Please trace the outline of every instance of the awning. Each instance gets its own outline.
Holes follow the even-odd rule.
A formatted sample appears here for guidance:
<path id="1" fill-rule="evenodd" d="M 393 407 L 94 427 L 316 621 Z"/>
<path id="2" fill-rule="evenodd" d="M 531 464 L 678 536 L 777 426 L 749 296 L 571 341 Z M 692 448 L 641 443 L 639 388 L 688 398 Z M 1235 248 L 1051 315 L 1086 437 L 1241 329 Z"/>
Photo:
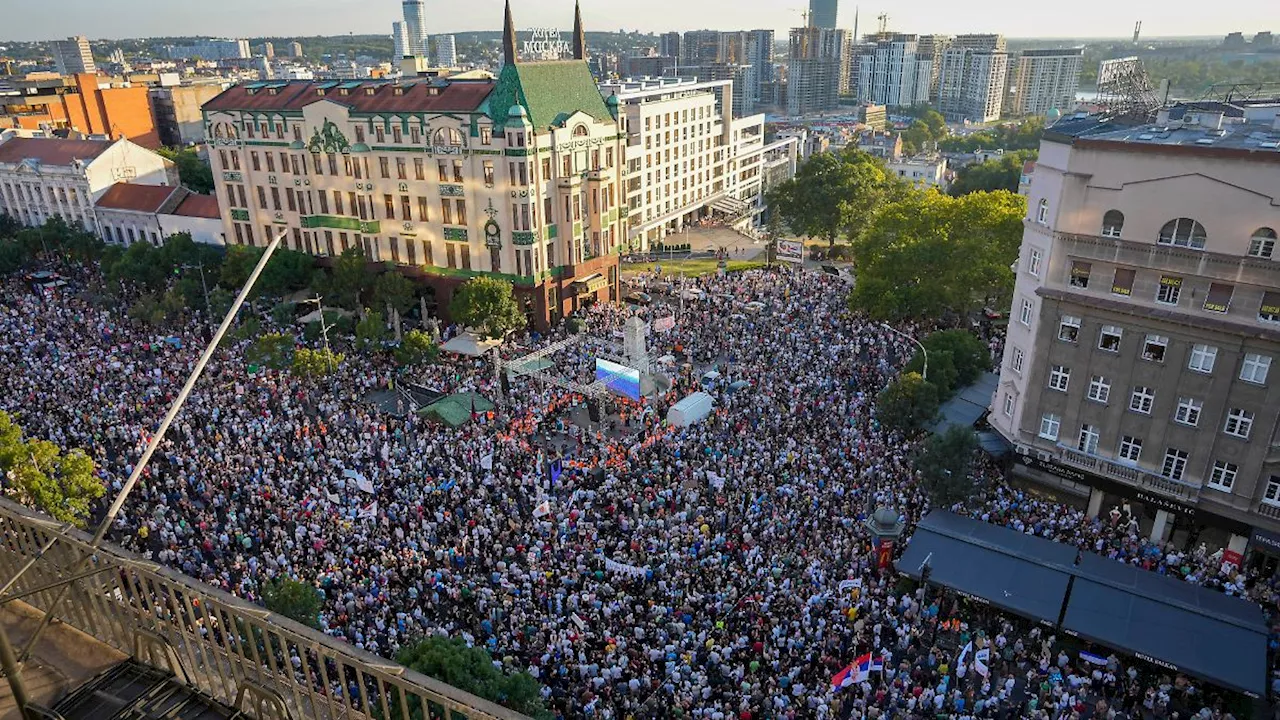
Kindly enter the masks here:
<path id="1" fill-rule="evenodd" d="M 747 203 L 736 198 L 726 196 L 714 200 L 710 205 L 711 208 L 730 215 L 739 215 L 745 213 L 749 208 Z"/>
<path id="2" fill-rule="evenodd" d="M 603 275 L 596 273 L 573 281 L 571 287 L 575 293 L 579 295 L 595 293 L 608 287 L 608 281 Z"/>
<path id="3" fill-rule="evenodd" d="M 931 432 L 940 433 L 952 426 L 972 427 L 988 410 L 999 381 L 999 376 L 990 372 L 982 374 L 976 382 L 964 388 L 953 398 L 940 407 L 940 420 L 930 428 Z"/>
<path id="4" fill-rule="evenodd" d="M 1256 696 L 1265 695 L 1267 630 L 1261 610 L 1256 604 L 1086 552 L 1078 569 L 1062 627 L 1087 639 L 1127 652 L 1154 664 L 1201 678 L 1218 685 Z"/>
<path id="5" fill-rule="evenodd" d="M 470 332 L 464 332 L 443 344 L 440 349 L 444 352 L 453 353 L 473 357 L 481 356 L 493 348 L 502 344 L 500 340 L 482 340 Z"/>
<path id="6" fill-rule="evenodd" d="M 932 512 L 920 522 L 897 566 L 899 572 L 918 580 L 926 560 L 931 569 L 930 582 L 949 588 L 969 597 L 1030 619 L 1056 624 L 1061 610 L 1069 579 L 1066 569 L 1074 561 L 1075 550 L 1067 546 L 998 526 L 944 512 Z"/>

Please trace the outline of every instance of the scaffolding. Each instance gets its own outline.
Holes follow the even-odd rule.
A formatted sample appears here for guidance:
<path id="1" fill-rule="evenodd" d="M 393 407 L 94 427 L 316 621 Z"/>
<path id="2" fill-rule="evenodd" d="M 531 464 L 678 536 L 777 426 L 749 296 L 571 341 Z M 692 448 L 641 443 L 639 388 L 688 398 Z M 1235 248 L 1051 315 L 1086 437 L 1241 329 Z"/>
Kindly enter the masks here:
<path id="1" fill-rule="evenodd" d="M 595 356 L 639 371 L 643 387 L 644 379 L 650 375 L 651 363 L 646 344 L 647 324 L 638 317 L 631 317 L 625 322 L 623 343 L 585 334 L 574 334 L 521 357 L 509 360 L 497 359 L 497 371 L 512 380 L 524 377 L 531 377 L 547 384 L 594 399 L 603 399 L 611 396 L 610 383 L 620 372 L 601 377 L 590 383 L 580 383 L 553 373 L 541 362 L 562 351 L 590 342 L 595 350 Z"/>

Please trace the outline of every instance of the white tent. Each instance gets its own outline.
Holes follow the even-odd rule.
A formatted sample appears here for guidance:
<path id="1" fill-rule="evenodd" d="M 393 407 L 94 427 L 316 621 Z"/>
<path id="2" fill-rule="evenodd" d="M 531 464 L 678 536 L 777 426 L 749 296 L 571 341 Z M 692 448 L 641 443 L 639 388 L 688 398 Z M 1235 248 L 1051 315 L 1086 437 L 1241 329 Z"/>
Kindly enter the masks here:
<path id="1" fill-rule="evenodd" d="M 441 346 L 441 351 L 474 357 L 480 357 L 493 348 L 502 344 L 502 340 L 482 339 L 469 331 L 458 335 Z"/>
<path id="2" fill-rule="evenodd" d="M 703 420 L 712 412 L 714 405 L 714 398 L 705 392 L 694 392 L 674 405 L 668 410 L 667 419 L 671 424 L 680 427 L 688 426 Z"/>

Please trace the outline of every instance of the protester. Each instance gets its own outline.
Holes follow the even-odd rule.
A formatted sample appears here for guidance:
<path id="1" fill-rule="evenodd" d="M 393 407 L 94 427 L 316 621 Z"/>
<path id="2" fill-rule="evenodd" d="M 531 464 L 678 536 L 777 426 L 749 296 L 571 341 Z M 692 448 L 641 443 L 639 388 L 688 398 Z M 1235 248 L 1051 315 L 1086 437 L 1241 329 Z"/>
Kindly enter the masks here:
<path id="1" fill-rule="evenodd" d="M 879 568 L 863 520 L 879 504 L 897 508 L 910 528 L 930 509 L 912 468 L 913 443 L 878 425 L 874 400 L 913 352 L 909 341 L 849 312 L 842 281 L 820 273 L 753 271 L 687 282 L 704 295 L 638 309 L 598 306 L 583 313 L 590 336 L 614 340 L 632 311 L 649 320 L 677 315 L 673 330 L 648 333 L 652 359 L 669 355 L 670 391 L 642 403 L 618 403 L 603 427 L 581 427 L 585 398 L 533 377 L 516 378 L 499 408 L 457 429 L 367 402 L 368 393 L 411 380 L 444 393 L 501 394 L 490 359 L 455 358 L 403 373 L 386 361 L 350 355 L 333 378 L 303 379 L 272 370 L 248 374 L 244 341 L 227 341 L 207 369 L 111 531 L 113 541 L 236 595 L 259 603 L 265 582 L 284 575 L 313 585 L 324 595 L 323 632 L 386 657 L 426 633 L 445 633 L 484 648 L 507 670 L 529 670 L 544 686 L 547 705 L 564 718 L 935 718 L 1226 717 L 1212 694 L 1186 678 L 1128 665 L 1100 648 L 1084 655 L 1038 629 L 928 589 L 903 586 L 892 568 Z M 91 452 L 111 497 L 120 487 L 205 344 L 197 321 L 164 336 L 69 291 L 51 301 L 10 280 L 0 293 L 0 403 L 33 436 Z M 989 467 L 988 492 L 958 511 L 1239 595 L 1274 602 L 1274 585 L 1213 564 L 1222 557 L 1145 542 L 1124 514 L 1096 519 L 1007 487 Z M 713 393 L 718 406 L 706 420 L 685 429 L 665 424 L 666 408 L 697 388 Z M 552 355 L 555 377 L 590 384 L 598 340 Z M 842 688 L 831 679 L 864 655 L 871 663 Z M 505 350 L 508 360 L 564 336 L 556 335 Z M 321 691 L 358 698 L 359 691 L 337 681 Z M 713 384 L 700 381 L 711 367 L 722 374 Z M 982 650 L 984 674 L 971 660 Z M 71 290 L 93 285 L 87 274 Z"/>

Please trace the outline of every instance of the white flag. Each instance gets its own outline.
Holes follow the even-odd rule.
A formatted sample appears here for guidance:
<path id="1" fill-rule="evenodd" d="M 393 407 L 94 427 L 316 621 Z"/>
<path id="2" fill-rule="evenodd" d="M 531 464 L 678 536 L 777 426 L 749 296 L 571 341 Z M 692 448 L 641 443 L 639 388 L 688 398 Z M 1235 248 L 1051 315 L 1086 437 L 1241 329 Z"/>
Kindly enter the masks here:
<path id="1" fill-rule="evenodd" d="M 976 651 L 974 655 L 973 665 L 975 672 L 985 678 L 989 676 L 989 666 L 990 649 L 985 647 Z"/>
<path id="2" fill-rule="evenodd" d="M 550 500 L 544 500 L 543 502 L 536 506 L 533 512 L 533 516 L 536 518 L 541 518 L 551 514 L 550 504 Z"/>
<path id="3" fill-rule="evenodd" d="M 378 512 L 378 502 L 375 500 L 368 505 L 361 508 L 358 512 L 358 517 L 361 519 L 376 519 Z"/>
<path id="4" fill-rule="evenodd" d="M 343 474 L 344 477 L 356 480 L 357 487 L 362 491 L 372 495 L 375 491 L 373 484 L 366 476 L 359 472 L 351 469 L 344 469 Z"/>
<path id="5" fill-rule="evenodd" d="M 489 454 L 482 457 L 480 464 L 482 469 L 488 470 L 492 470 L 494 457 L 493 453 L 489 453 Z"/>

